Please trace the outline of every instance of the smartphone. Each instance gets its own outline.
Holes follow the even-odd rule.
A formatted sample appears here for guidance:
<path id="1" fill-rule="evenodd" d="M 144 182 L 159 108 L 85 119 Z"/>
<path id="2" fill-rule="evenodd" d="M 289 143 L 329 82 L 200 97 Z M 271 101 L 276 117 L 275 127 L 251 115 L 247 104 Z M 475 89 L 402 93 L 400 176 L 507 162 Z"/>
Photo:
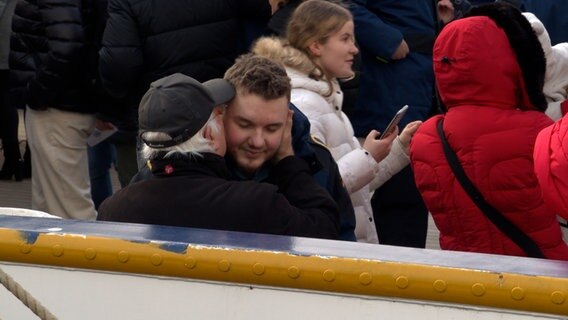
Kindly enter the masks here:
<path id="1" fill-rule="evenodd" d="M 405 105 L 397 112 L 390 122 L 386 128 L 381 134 L 379 138 L 380 139 L 382 139 L 391 134 L 394 132 L 396 127 L 403 117 L 408 109 L 408 105 Z"/>

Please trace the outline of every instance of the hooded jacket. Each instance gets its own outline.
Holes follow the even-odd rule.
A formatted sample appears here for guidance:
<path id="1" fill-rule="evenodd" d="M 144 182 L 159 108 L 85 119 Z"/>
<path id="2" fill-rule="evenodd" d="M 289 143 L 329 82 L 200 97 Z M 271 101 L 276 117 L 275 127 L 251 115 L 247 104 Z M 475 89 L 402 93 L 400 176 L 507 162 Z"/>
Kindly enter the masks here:
<path id="1" fill-rule="evenodd" d="M 562 109 L 561 104 L 568 96 L 568 42 L 560 43 L 552 46 L 551 39 L 547 30 L 541 21 L 533 13 L 522 13 L 530 23 L 532 28 L 537 36 L 545 54 L 546 62 L 546 70 L 543 91 L 546 97 L 548 104 L 546 114 L 554 120 L 560 119 L 564 113 Z"/>
<path id="2" fill-rule="evenodd" d="M 540 132 L 535 143 L 534 158 L 534 162 L 535 172 L 539 180 L 545 202 L 551 210 L 566 219 L 568 219 L 568 181 L 568 116 L 565 116 L 553 125 L 546 128 Z"/>
<path id="3" fill-rule="evenodd" d="M 441 249 L 523 256 L 527 254 L 491 223 L 466 194 L 452 172 L 445 157 L 436 128 L 437 123 L 443 119 L 443 130 L 450 146 L 457 155 L 466 174 L 487 201 L 535 242 L 547 258 L 568 260 L 568 246 L 562 241 L 561 232 L 554 213 L 545 206 L 533 166 L 532 152 L 537 133 L 552 122 L 543 112 L 547 105 L 542 93 L 545 65 L 544 54 L 529 24 L 516 9 L 505 5 L 495 5 L 472 10 L 471 17 L 449 23 L 437 39 L 434 49 L 434 70 L 441 99 L 448 109 L 447 114 L 433 117 L 424 123 L 413 137 L 410 157 L 417 185 L 440 232 Z"/>
<path id="4" fill-rule="evenodd" d="M 372 208 L 370 203 L 372 192 L 409 163 L 409 158 L 405 153 L 399 139 L 395 140 L 390 155 L 378 164 L 370 154 L 363 149 L 356 138 L 350 121 L 342 111 L 343 94 L 336 79 L 330 83 L 308 76 L 308 70 L 314 70 L 313 64 L 307 56 L 298 50 L 287 45 L 282 40 L 275 38 L 263 38 L 257 42 L 253 49 L 255 53 L 282 61 L 286 67 L 288 75 L 291 79 L 292 86 L 291 101 L 310 121 L 310 131 L 313 136 L 327 146 L 336 161 L 345 186 L 350 195 L 355 212 L 356 223 L 355 232 L 358 241 L 373 243 L 379 243 L 374 220 Z M 298 62 L 293 67 L 291 61 Z"/>

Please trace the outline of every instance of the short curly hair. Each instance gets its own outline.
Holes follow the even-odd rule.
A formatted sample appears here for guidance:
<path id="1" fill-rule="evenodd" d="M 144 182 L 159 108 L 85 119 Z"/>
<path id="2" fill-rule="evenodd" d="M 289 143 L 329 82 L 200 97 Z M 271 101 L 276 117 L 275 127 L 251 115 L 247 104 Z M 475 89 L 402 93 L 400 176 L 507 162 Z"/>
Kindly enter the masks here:
<path id="1" fill-rule="evenodd" d="M 250 53 L 242 55 L 236 59 L 235 63 L 225 73 L 224 78 L 233 84 L 237 92 L 242 92 L 256 94 L 267 100 L 271 100 L 280 98 L 284 96 L 290 101 L 291 86 L 290 79 L 287 75 L 285 68 L 282 64 L 273 60 Z"/>

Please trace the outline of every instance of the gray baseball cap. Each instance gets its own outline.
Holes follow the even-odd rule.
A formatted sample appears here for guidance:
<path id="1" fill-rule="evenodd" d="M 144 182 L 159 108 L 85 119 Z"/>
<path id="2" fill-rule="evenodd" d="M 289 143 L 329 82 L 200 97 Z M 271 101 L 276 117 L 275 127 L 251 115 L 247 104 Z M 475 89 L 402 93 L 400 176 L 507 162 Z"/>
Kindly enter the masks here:
<path id="1" fill-rule="evenodd" d="M 176 73 L 152 82 L 149 89 L 142 98 L 139 107 L 139 123 L 140 133 L 144 143 L 153 148 L 164 148 L 177 145 L 194 136 L 207 122 L 215 106 L 226 104 L 235 96 L 235 89 L 231 83 L 223 79 L 213 79 L 203 83 L 180 73 Z M 143 132 L 161 132 L 167 134 L 172 138 L 168 140 L 152 141 L 143 138 Z"/>

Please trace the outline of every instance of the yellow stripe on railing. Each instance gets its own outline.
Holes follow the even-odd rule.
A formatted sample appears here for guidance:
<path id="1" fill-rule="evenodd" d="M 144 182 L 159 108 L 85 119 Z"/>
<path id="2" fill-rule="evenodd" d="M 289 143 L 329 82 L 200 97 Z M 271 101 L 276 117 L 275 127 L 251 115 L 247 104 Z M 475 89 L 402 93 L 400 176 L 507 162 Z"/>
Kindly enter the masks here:
<path id="1" fill-rule="evenodd" d="M 138 243 L 114 238 L 68 234 L 40 234 L 33 244 L 28 243 L 18 230 L 0 229 L 0 260 L 25 263 L 155 275 L 248 284 L 252 284 L 362 295 L 424 300 L 564 315 L 568 315 L 568 279 L 445 267 L 413 263 L 404 263 L 324 256 L 301 256 L 282 252 L 247 250 L 208 246 L 188 246 L 186 252 L 178 253 L 162 249 L 159 242 Z"/>

